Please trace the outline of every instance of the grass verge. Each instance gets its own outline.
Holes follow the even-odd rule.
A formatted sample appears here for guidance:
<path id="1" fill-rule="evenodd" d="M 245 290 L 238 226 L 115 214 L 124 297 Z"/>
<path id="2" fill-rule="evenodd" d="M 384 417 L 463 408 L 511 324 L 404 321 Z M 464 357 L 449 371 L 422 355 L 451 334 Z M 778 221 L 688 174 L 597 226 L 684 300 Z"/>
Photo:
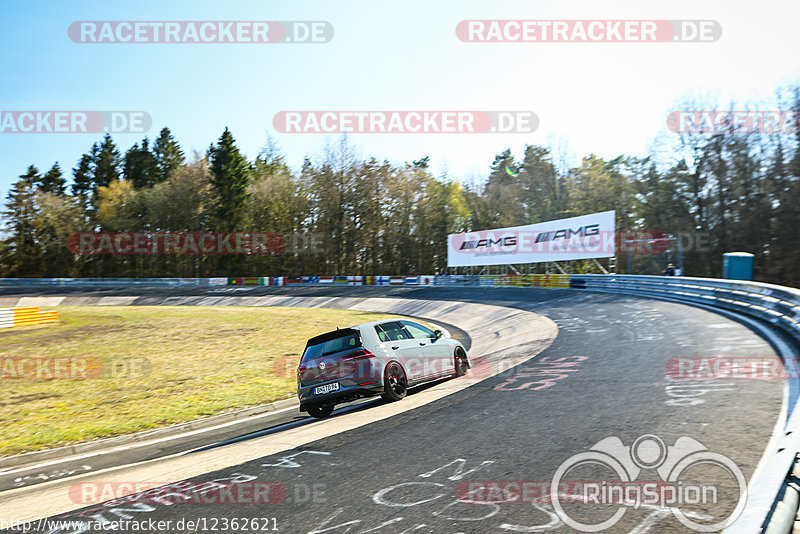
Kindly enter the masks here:
<path id="1" fill-rule="evenodd" d="M 294 370 L 307 339 L 324 331 L 392 316 L 365 312 L 309 308 L 245 307 L 132 306 L 130 307 L 58 307 L 60 323 L 0 331 L 0 429 L 0 457 L 150 429 L 283 399 L 295 394 Z M 48 357 L 49 371 L 61 369 L 61 378 L 43 379 L 20 378 L 33 372 L 35 362 L 23 360 Z M 48 376 L 40 367 L 39 375 Z"/>

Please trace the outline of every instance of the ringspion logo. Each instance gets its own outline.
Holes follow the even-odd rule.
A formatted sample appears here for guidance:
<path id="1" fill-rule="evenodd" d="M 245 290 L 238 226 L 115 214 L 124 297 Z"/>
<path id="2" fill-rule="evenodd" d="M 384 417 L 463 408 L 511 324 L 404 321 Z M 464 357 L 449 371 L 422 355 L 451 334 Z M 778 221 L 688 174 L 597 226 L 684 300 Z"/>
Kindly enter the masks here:
<path id="1" fill-rule="evenodd" d="M 679 437 L 672 445 L 667 445 L 659 436 L 642 434 L 627 447 L 620 438 L 613 436 L 599 441 L 587 451 L 573 455 L 562 463 L 556 471 L 549 486 L 550 500 L 556 514 L 568 527 L 583 532 L 597 532 L 611 528 L 632 508 L 643 506 L 656 507 L 672 514 L 686 528 L 700 532 L 716 532 L 730 525 L 741 513 L 746 503 L 747 487 L 745 477 L 738 465 L 725 455 L 709 450 L 703 443 L 686 436 Z M 579 513 L 582 506 L 615 505 L 617 510 L 605 520 L 586 521 Z M 659 479 L 642 478 L 645 473 L 654 473 Z M 562 493 L 565 485 L 573 490 L 568 494 Z M 602 474 L 602 478 L 588 477 L 587 474 L 597 475 Z"/>
<path id="2" fill-rule="evenodd" d="M 295 43 L 327 43 L 333 38 L 334 32 L 333 26 L 328 21 L 75 21 L 68 27 L 67 34 L 72 42 L 84 44 L 216 44 L 224 43 L 239 44 Z"/>

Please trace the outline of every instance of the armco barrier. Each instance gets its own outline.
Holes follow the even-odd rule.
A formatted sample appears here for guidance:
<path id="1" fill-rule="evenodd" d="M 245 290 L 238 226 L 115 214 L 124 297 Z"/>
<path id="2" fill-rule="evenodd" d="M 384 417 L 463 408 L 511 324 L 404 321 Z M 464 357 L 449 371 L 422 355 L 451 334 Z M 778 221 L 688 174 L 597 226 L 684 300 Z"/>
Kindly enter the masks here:
<path id="1" fill-rule="evenodd" d="M 44 324 L 58 321 L 58 311 L 47 311 L 41 312 L 38 307 L 16 307 L 14 308 L 0 308 L 0 328 L 8 328 L 18 326 Z"/>
<path id="2" fill-rule="evenodd" d="M 529 274 L 525 275 L 515 274 L 506 274 L 502 275 L 454 275 L 436 276 L 434 280 L 434 285 L 447 286 L 472 286 L 495 287 L 529 287 L 552 288 L 566 288 L 570 287 L 570 277 L 575 275 L 555 274 Z"/>
<path id="3" fill-rule="evenodd" d="M 239 286 L 270 285 L 270 277 L 229 277 L 227 280 L 227 285 L 232 286 Z"/>
<path id="4" fill-rule="evenodd" d="M 570 276 L 561 274 L 530 274 L 528 275 L 507 275 L 497 276 L 496 285 L 501 286 L 526 287 L 559 287 L 563 288 L 570 287 Z"/>
<path id="5" fill-rule="evenodd" d="M 800 290 L 786 287 L 756 282 L 698 278 L 627 275 L 570 275 L 570 286 L 577 289 L 626 294 L 679 301 L 722 309 L 761 320 L 781 329 L 797 342 L 800 342 Z M 798 513 L 798 477 L 800 473 L 800 409 L 795 409 L 785 426 L 783 435 L 775 451 L 767 451 L 767 462 L 751 483 L 744 513 L 726 532 L 737 533 L 788 533 L 793 531 Z M 795 357 L 791 353 L 783 357 Z"/>
<path id="6" fill-rule="evenodd" d="M 571 275 L 570 284 L 571 288 L 627 293 L 655 297 L 663 297 L 727 309 L 737 313 L 753 316 L 782 328 L 796 339 L 800 340 L 800 290 L 786 287 L 756 282 L 717 279 L 674 277 L 627 275 Z"/>

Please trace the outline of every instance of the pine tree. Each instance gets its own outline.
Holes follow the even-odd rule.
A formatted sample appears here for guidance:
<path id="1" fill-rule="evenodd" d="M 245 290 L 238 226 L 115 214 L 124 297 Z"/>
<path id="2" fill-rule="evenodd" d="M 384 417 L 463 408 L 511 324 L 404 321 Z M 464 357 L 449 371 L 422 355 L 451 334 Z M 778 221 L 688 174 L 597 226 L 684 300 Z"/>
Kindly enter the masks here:
<path id="1" fill-rule="evenodd" d="M 41 179 L 39 190 L 43 192 L 52 193 L 58 196 L 64 196 L 66 189 L 66 180 L 64 179 L 62 171 L 58 162 L 56 162 L 52 167 Z"/>
<path id="2" fill-rule="evenodd" d="M 95 154 L 94 186 L 95 192 L 98 187 L 107 186 L 113 181 L 119 179 L 120 172 L 121 156 L 112 139 L 109 133 L 103 137 L 103 141 L 97 148 L 93 147 L 93 151 Z"/>
<path id="3" fill-rule="evenodd" d="M 496 155 L 490 167 L 490 173 L 486 183 L 487 189 L 493 186 L 506 185 L 514 182 L 514 178 L 518 170 L 518 166 L 515 162 L 510 149 L 506 149 L 501 153 Z"/>
<path id="4" fill-rule="evenodd" d="M 505 227 L 523 224 L 527 222 L 522 203 L 522 188 L 518 176 L 519 166 L 515 163 L 510 148 L 496 156 L 491 166 L 491 171 L 484 191 L 490 212 L 493 226 Z"/>
<path id="5" fill-rule="evenodd" d="M 158 181 L 160 182 L 168 180 L 171 174 L 177 170 L 185 161 L 184 154 L 175 140 L 169 129 L 165 127 L 160 132 L 159 136 L 155 141 L 153 145 L 153 153 L 158 167 L 159 173 Z"/>
<path id="6" fill-rule="evenodd" d="M 123 166 L 123 174 L 124 180 L 130 182 L 135 189 L 139 189 L 152 186 L 161 181 L 162 174 L 156 157 L 150 150 L 149 145 L 149 141 L 146 137 L 142 140 L 140 148 L 138 143 L 134 144 L 126 153 Z"/>
<path id="7" fill-rule="evenodd" d="M 247 191 L 250 184 L 250 170 L 248 162 L 239 150 L 230 131 L 226 128 L 219 140 L 217 145 L 209 148 L 209 159 L 212 176 L 211 182 L 217 195 L 217 217 L 220 228 L 226 230 L 233 230 L 241 226 L 244 218 L 244 208 L 247 198 Z"/>
<path id="8" fill-rule="evenodd" d="M 430 164 L 430 156 L 425 156 L 425 157 L 418 159 L 420 160 L 414 160 L 411 165 L 415 168 L 424 169 L 428 169 Z"/>
<path id="9" fill-rule="evenodd" d="M 6 222 L 6 230 L 10 236 L 5 240 L 6 245 L 12 256 L 9 271 L 10 276 L 27 277 L 37 276 L 40 271 L 40 255 L 35 240 L 34 219 L 36 215 L 36 210 L 34 198 L 37 184 L 42 180 L 38 170 L 35 166 L 30 165 L 25 174 L 19 176 L 19 180 L 14 184 L 8 194 L 4 210 L 2 214 Z"/>
<path id="10" fill-rule="evenodd" d="M 286 164 L 284 155 L 279 150 L 276 143 L 270 138 L 267 144 L 257 156 L 253 166 L 253 172 L 260 174 L 269 174 L 286 173 L 290 172 Z"/>
<path id="11" fill-rule="evenodd" d="M 566 184 L 558 176 L 555 168 L 551 160 L 550 150 L 546 148 L 532 145 L 528 145 L 525 149 L 523 161 L 520 165 L 519 177 L 525 208 L 527 221 L 533 223 L 551 220 L 559 218 L 566 208 L 567 200 Z"/>
<path id="12" fill-rule="evenodd" d="M 73 183 L 71 186 L 71 192 L 80 206 L 86 211 L 91 210 L 90 202 L 92 195 L 93 189 L 92 185 L 94 181 L 94 162 L 91 154 L 83 154 L 80 159 L 77 165 L 73 170 Z"/>

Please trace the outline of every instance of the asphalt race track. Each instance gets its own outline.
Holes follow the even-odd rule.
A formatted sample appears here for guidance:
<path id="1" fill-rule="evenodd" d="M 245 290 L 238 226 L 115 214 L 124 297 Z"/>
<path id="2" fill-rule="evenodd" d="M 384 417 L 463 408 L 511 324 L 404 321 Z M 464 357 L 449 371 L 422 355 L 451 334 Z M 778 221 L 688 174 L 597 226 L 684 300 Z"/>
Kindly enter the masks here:
<path id="1" fill-rule="evenodd" d="M 675 442 L 688 437 L 735 464 L 749 482 L 777 425 L 785 420 L 786 380 L 713 379 L 680 381 L 666 375 L 669 360 L 681 357 L 775 357 L 769 344 L 738 322 L 705 310 L 667 302 L 568 290 L 456 288 L 245 288 L 241 295 L 344 296 L 457 300 L 509 306 L 539 313 L 555 321 L 560 330 L 555 342 L 528 362 L 430 404 L 310 443 L 300 449 L 268 456 L 214 472 L 158 492 L 87 507 L 49 519 L 131 521 L 118 530 L 57 529 L 48 523 L 35 523 L 32 532 L 282 532 L 286 533 L 515 532 L 576 532 L 556 513 L 547 488 L 561 465 L 607 438 L 619 438 L 622 444 L 645 443 L 642 449 L 622 449 L 615 457 L 628 468 L 634 463 L 641 468 L 630 480 L 663 481 L 655 466 L 664 455 L 676 462 L 689 453 Z M 622 517 L 603 532 L 691 532 L 670 510 L 651 505 L 596 504 L 567 500 L 559 506 L 574 521 L 597 524 L 623 509 Z M 686 519 L 706 524 L 723 520 L 735 509 L 739 488 L 723 469 L 698 467 L 680 480 L 714 486 L 719 501 L 680 506 Z M 220 295 L 220 289 L 198 288 L 98 290 L 73 290 L 82 295 Z M 569 480 L 580 482 L 609 480 L 609 472 L 600 466 L 574 463 L 576 470 Z M 71 289 L 1 288 L 0 305 L 12 295 L 70 295 Z M 213 481 L 225 487 L 205 501 L 198 502 L 197 489 L 213 487 Z M 671 452 L 653 450 L 659 439 Z M 368 412 L 375 400 L 358 409 Z"/>

